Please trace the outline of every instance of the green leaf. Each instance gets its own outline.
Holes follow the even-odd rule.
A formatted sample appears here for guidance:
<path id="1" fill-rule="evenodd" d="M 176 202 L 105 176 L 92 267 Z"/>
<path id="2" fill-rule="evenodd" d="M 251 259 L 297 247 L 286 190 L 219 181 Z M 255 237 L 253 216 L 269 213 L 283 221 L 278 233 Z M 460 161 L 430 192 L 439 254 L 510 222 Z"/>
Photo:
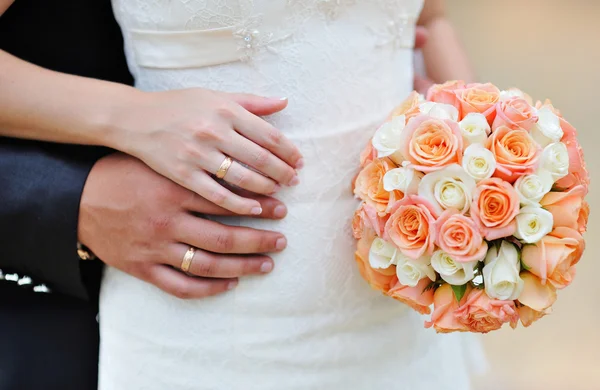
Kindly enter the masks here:
<path id="1" fill-rule="evenodd" d="M 455 296 L 458 302 L 460 302 L 464 295 L 466 291 L 467 287 L 466 283 L 465 285 L 459 286 L 455 286 L 453 285 L 451 286 Z"/>

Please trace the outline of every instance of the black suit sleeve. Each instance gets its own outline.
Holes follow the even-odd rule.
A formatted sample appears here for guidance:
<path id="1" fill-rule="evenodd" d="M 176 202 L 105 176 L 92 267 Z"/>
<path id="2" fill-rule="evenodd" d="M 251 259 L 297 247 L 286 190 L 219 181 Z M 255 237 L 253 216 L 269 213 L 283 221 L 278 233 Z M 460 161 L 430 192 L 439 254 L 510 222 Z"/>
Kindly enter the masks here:
<path id="1" fill-rule="evenodd" d="M 0 268 L 28 275 L 36 281 L 44 282 L 54 291 L 85 299 L 95 294 L 96 281 L 90 281 L 92 286 L 86 282 L 86 270 L 81 267 L 99 267 L 99 265 L 80 261 L 76 251 L 78 214 L 81 195 L 88 175 L 98 156 L 81 156 L 81 145 L 77 151 L 70 146 L 0 138 Z"/>

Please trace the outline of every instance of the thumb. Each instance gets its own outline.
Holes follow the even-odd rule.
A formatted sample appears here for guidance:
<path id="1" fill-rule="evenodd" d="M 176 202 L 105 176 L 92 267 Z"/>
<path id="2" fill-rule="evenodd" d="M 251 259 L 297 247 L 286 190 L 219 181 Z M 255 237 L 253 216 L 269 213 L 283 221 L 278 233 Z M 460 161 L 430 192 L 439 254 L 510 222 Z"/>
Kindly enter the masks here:
<path id="1" fill-rule="evenodd" d="M 415 75 L 414 80 L 414 89 L 418 92 L 422 94 L 427 94 L 428 89 L 434 84 L 432 80 L 428 79 L 428 78 L 417 75 Z"/>
<path id="2" fill-rule="evenodd" d="M 269 98 L 248 94 L 230 94 L 231 99 L 248 111 L 258 116 L 270 115 L 281 111 L 287 107 L 288 103 L 288 98 Z"/>

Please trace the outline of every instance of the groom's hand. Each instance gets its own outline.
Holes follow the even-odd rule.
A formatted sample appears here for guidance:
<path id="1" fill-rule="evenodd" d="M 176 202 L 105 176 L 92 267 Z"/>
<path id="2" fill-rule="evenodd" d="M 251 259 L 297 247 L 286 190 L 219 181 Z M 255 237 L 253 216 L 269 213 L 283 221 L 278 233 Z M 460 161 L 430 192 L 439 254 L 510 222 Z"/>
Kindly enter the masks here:
<path id="1" fill-rule="evenodd" d="M 273 268 L 273 260 L 261 253 L 282 251 L 286 245 L 286 238 L 278 233 L 225 225 L 199 217 L 193 214 L 231 215 L 231 213 L 200 197 L 156 173 L 137 159 L 125 155 L 115 154 L 100 160 L 92 169 L 82 195 L 79 218 L 78 239 L 107 264 L 148 282 L 175 296 L 182 298 L 198 298 L 218 294 L 236 286 L 238 277 L 245 275 L 267 273 Z M 262 218 L 279 219 L 284 217 L 287 211 L 282 203 L 272 198 L 256 196 L 263 209 Z M 191 245 L 197 249 L 187 276 L 179 270 L 185 253 Z"/>

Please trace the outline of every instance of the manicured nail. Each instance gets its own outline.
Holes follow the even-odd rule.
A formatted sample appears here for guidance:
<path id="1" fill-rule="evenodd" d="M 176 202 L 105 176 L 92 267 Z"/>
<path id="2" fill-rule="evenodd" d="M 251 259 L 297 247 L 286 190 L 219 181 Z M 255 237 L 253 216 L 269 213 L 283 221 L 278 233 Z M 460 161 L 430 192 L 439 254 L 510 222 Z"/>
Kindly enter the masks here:
<path id="1" fill-rule="evenodd" d="M 295 176 L 289 183 L 289 186 L 297 186 L 300 182 L 299 178 L 297 177 L 299 176 Z"/>
<path id="2" fill-rule="evenodd" d="M 262 214 L 262 208 L 260 207 L 254 207 L 253 209 L 252 207 L 251 214 L 255 215 L 259 215 Z"/>
<path id="3" fill-rule="evenodd" d="M 227 285 L 227 289 L 230 290 L 234 289 L 237 285 L 238 283 L 237 281 L 233 281 L 231 282 Z"/>
<path id="4" fill-rule="evenodd" d="M 285 101 L 289 100 L 288 99 L 287 97 L 282 97 L 278 100 Z"/>
<path id="5" fill-rule="evenodd" d="M 297 161 L 296 165 L 296 169 L 301 169 L 303 168 L 305 163 L 303 158 L 301 158 Z"/>
<path id="6" fill-rule="evenodd" d="M 287 241 L 285 238 L 281 237 L 282 238 L 277 239 L 276 244 L 276 249 L 280 251 L 284 249 L 285 249 L 286 245 L 287 245 Z"/>
<path id="7" fill-rule="evenodd" d="M 283 205 L 278 205 L 274 210 L 274 216 L 277 218 L 282 218 L 286 216 L 287 212 L 287 208 Z"/>
<path id="8" fill-rule="evenodd" d="M 270 272 L 273 268 L 273 267 L 272 263 L 268 262 L 266 262 L 261 265 L 260 270 L 262 273 L 266 273 Z"/>

